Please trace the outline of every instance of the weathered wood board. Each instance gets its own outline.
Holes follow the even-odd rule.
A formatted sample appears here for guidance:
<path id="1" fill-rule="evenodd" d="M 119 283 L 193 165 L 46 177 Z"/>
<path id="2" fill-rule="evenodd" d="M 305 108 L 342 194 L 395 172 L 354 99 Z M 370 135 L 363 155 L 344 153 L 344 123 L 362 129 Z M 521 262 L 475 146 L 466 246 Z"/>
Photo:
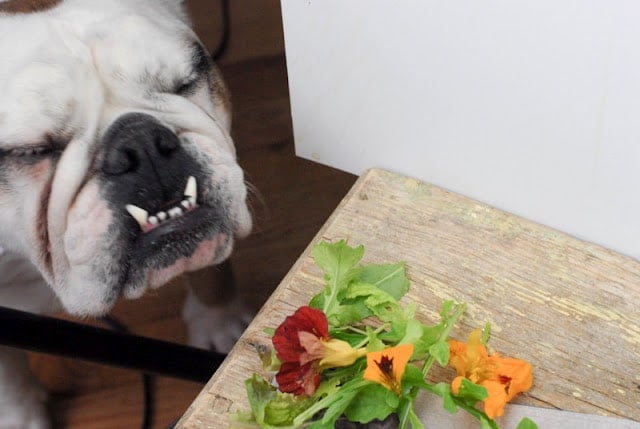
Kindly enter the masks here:
<path id="1" fill-rule="evenodd" d="M 412 285 L 407 298 L 418 303 L 417 315 L 425 321 L 437 321 L 437 313 L 443 300 L 452 299 L 468 304 L 468 311 L 451 335 L 464 340 L 469 331 L 490 321 L 492 325 L 491 346 L 503 354 L 529 360 L 534 368 L 534 387 L 516 399 L 517 403 L 588 413 L 618 416 L 640 421 L 640 262 L 428 184 L 374 168 L 361 177 L 272 295 L 226 360 L 179 422 L 178 428 L 226 428 L 228 412 L 249 409 L 243 383 L 252 373 L 262 371 L 255 345 L 271 343 L 262 329 L 274 327 L 323 287 L 322 273 L 314 264 L 310 254 L 312 246 L 319 241 L 346 239 L 350 245 L 365 244 L 364 262 L 384 263 L 405 260 Z M 433 377 L 445 375 L 447 370 L 440 370 Z"/>

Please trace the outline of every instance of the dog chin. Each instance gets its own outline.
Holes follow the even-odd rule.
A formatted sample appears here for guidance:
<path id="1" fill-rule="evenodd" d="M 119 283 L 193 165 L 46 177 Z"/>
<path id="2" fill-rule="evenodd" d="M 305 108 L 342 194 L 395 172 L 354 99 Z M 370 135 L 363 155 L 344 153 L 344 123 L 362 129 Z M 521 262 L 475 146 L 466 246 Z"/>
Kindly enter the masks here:
<path id="1" fill-rule="evenodd" d="M 125 287 L 123 294 L 126 299 L 136 299 L 143 295 L 148 288 L 158 288 L 164 285 L 181 274 L 185 272 L 195 271 L 211 265 L 215 265 L 224 261 L 230 254 L 233 246 L 232 240 L 227 234 L 221 233 L 212 239 L 201 242 L 191 256 L 180 258 L 170 265 L 162 268 L 148 270 L 146 277 L 146 281 L 141 285 L 133 287 Z"/>
<path id="2" fill-rule="evenodd" d="M 111 285 L 104 285 L 96 284 L 96 275 L 87 267 L 76 267 L 70 270 L 65 288 L 57 293 L 60 301 L 67 312 L 77 316 L 101 316 L 109 312 L 121 294 L 128 299 L 135 299 L 140 297 L 149 289 L 159 288 L 185 272 L 198 270 L 211 265 L 219 264 L 229 257 L 233 247 L 233 238 L 225 233 L 220 233 L 211 239 L 200 242 L 191 256 L 179 258 L 169 265 L 159 268 L 150 268 L 137 277 L 141 280 L 115 288 Z"/>

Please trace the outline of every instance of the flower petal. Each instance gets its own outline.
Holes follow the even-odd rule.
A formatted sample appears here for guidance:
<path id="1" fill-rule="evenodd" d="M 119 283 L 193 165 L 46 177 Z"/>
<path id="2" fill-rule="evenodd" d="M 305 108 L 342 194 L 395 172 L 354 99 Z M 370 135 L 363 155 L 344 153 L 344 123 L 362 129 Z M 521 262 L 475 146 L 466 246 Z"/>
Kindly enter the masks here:
<path id="1" fill-rule="evenodd" d="M 306 306 L 302 306 L 292 315 L 287 317 L 279 327 L 275 331 L 272 341 L 278 357 L 282 362 L 299 362 L 301 354 L 305 352 L 304 348 L 300 343 L 299 332 L 307 332 L 319 338 L 325 339 L 328 338 L 328 322 L 325 315 L 322 311 Z"/>
<path id="2" fill-rule="evenodd" d="M 302 366 L 297 363 L 291 362 L 286 362 L 281 365 L 280 369 L 276 375 L 276 380 L 280 391 L 297 395 L 305 394 L 311 396 L 316 390 L 320 382 L 320 375 L 317 371 L 313 362 Z"/>
<path id="3" fill-rule="evenodd" d="M 519 359 L 509 358 L 499 358 L 497 361 L 497 367 L 496 372 L 499 380 L 504 384 L 507 395 L 507 400 L 511 400 L 519 393 L 524 392 L 530 389 L 532 385 L 532 366 L 527 362 Z"/>
<path id="4" fill-rule="evenodd" d="M 484 408 L 485 412 L 491 419 L 500 416 L 504 413 L 504 408 L 508 400 L 504 385 L 497 381 L 487 380 L 480 384 L 488 390 L 488 396 L 484 401 Z"/>
<path id="5" fill-rule="evenodd" d="M 413 344 L 406 344 L 388 348 L 381 351 L 367 353 L 367 365 L 363 377 L 366 380 L 372 381 L 381 384 L 388 389 L 400 394 L 401 381 L 405 371 L 408 361 L 413 353 Z"/>

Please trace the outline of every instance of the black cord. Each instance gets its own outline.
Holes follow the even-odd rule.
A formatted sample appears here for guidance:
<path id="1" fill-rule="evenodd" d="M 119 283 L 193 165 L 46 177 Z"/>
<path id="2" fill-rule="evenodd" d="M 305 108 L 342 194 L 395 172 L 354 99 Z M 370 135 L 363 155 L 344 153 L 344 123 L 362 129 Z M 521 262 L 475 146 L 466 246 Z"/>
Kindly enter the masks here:
<path id="1" fill-rule="evenodd" d="M 213 60 L 217 62 L 223 56 L 227 49 L 230 35 L 230 15 L 229 0 L 221 0 L 220 2 L 222 13 L 222 26 L 220 40 L 216 49 L 212 54 Z"/>
<path id="2" fill-rule="evenodd" d="M 141 425 L 141 429 L 151 429 L 153 425 L 155 396 L 155 376 L 147 373 L 142 373 L 143 395 L 143 420 Z M 116 319 L 108 315 L 100 318 L 109 328 L 115 331 L 129 334 L 130 332 L 127 327 Z"/>

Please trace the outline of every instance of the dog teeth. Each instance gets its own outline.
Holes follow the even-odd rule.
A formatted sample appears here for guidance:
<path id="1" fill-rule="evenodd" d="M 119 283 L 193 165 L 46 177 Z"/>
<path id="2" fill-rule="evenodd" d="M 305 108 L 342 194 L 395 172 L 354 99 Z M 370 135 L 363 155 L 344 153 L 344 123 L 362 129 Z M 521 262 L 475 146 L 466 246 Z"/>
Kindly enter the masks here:
<path id="1" fill-rule="evenodd" d="M 131 204 L 124 206 L 128 212 L 139 224 L 143 228 L 148 222 L 148 212 L 141 208 Z"/>
<path id="2" fill-rule="evenodd" d="M 143 232 L 148 232 L 166 221 L 180 217 L 185 213 L 197 207 L 197 183 L 194 176 L 189 176 L 184 192 L 184 199 L 177 205 L 165 211 L 160 211 L 150 217 L 147 211 L 133 204 L 127 204 L 125 207 L 127 211 L 139 224 Z"/>
<path id="3" fill-rule="evenodd" d="M 182 215 L 183 213 L 182 209 L 178 207 L 174 207 L 168 211 L 169 217 L 173 219 Z"/>
<path id="4" fill-rule="evenodd" d="M 197 200 L 197 184 L 196 180 L 194 176 L 189 176 L 184 192 L 184 194 L 192 205 L 195 205 Z"/>

